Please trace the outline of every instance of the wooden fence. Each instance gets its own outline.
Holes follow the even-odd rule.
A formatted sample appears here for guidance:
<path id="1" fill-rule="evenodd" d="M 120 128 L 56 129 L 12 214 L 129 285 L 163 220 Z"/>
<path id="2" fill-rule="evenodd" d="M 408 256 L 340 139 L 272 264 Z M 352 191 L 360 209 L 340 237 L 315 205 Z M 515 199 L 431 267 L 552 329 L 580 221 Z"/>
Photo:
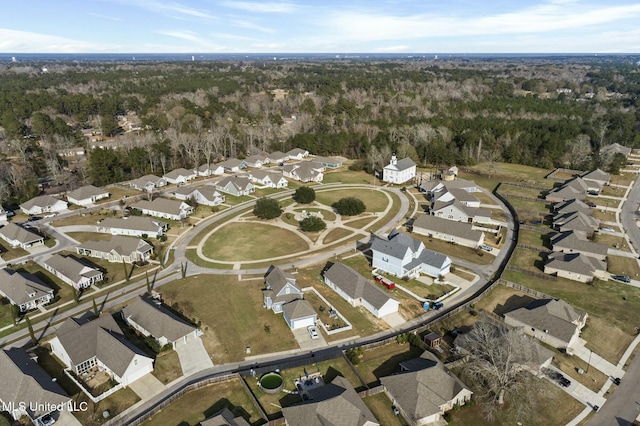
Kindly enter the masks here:
<path id="1" fill-rule="evenodd" d="M 511 265 L 507 265 L 506 269 L 517 272 L 524 273 L 531 276 L 542 279 L 550 281 L 557 281 L 557 277 L 552 275 L 541 273 L 527 269 Z"/>
<path id="2" fill-rule="evenodd" d="M 536 251 L 540 253 L 544 253 L 546 254 L 551 253 L 551 250 L 544 248 L 536 246 L 532 246 L 527 244 L 518 243 L 515 247 L 519 248 Z"/>
<path id="3" fill-rule="evenodd" d="M 498 281 L 499 283 L 514 289 L 531 295 L 537 298 L 544 299 L 556 299 L 556 298 L 547 294 L 540 292 L 510 281 L 501 278 Z"/>

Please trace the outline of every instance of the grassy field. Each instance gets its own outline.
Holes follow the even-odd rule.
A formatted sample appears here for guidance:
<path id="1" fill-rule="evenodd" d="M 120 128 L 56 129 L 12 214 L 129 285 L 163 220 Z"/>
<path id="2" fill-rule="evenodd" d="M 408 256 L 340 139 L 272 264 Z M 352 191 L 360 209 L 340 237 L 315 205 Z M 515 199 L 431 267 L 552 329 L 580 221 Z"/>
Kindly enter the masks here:
<path id="1" fill-rule="evenodd" d="M 626 257 L 609 255 L 607 258 L 608 261 L 607 266 L 608 271 L 613 274 L 618 275 L 627 275 L 637 280 L 640 275 L 640 268 L 636 259 Z"/>
<path id="2" fill-rule="evenodd" d="M 330 206 L 335 202 L 346 197 L 353 197 L 361 199 L 366 204 L 366 211 L 371 212 L 383 212 L 389 203 L 389 202 L 384 192 L 362 189 L 337 189 L 339 190 L 317 192 L 316 197 L 316 201 L 325 205 Z"/>
<path id="3" fill-rule="evenodd" d="M 238 281 L 237 276 L 222 276 L 200 275 L 177 280 L 160 288 L 167 303 L 183 313 L 188 318 L 203 322 L 200 328 L 204 331 L 203 340 L 208 351 L 214 358 L 214 364 L 243 360 L 245 355 L 245 348 L 250 346 L 252 355 L 277 352 L 297 348 L 297 342 L 282 317 L 262 307 L 263 302 L 262 289 L 265 284 L 261 281 Z M 212 309 L 213 306 L 223 306 L 225 309 Z"/>
<path id="4" fill-rule="evenodd" d="M 179 360 L 178 354 L 173 350 L 160 352 L 156 357 L 154 364 L 154 369 L 152 373 L 155 377 L 163 383 L 166 384 L 182 376 L 183 374 Z"/>
<path id="5" fill-rule="evenodd" d="M 524 293 L 503 285 L 497 285 L 480 299 L 474 306 L 475 309 L 488 311 L 500 316 L 515 309 L 525 306 L 535 300 L 533 297 Z"/>
<path id="6" fill-rule="evenodd" d="M 524 244 L 537 247 L 549 249 L 550 248 L 549 241 L 550 237 L 554 232 L 548 228 L 546 233 L 538 232 L 532 230 L 526 229 L 521 228 L 519 232 L 518 243 Z"/>
<path id="7" fill-rule="evenodd" d="M 325 236 L 325 237 L 323 241 L 324 244 L 328 244 L 336 241 L 340 239 L 348 236 L 352 234 L 352 232 L 353 231 L 342 228 L 335 228 L 328 232 Z"/>
<path id="8" fill-rule="evenodd" d="M 367 184 L 372 185 L 374 181 L 374 177 L 370 175 L 363 171 L 359 171 L 357 172 L 345 170 L 346 171 L 329 171 L 324 174 L 323 180 L 323 184 L 336 183 L 340 182 L 346 184 Z M 375 179 L 377 185 L 383 184 L 379 179 Z"/>
<path id="9" fill-rule="evenodd" d="M 622 251 L 631 252 L 631 251 L 625 239 L 621 237 L 609 234 L 598 232 L 600 233 L 595 233 L 593 241 L 597 243 L 603 244 L 610 248 L 614 248 Z"/>
<path id="10" fill-rule="evenodd" d="M 186 249 L 186 258 L 192 262 L 196 265 L 216 269 L 233 269 L 233 264 L 226 264 L 206 261 L 199 257 L 197 253 L 196 249 Z"/>
<path id="11" fill-rule="evenodd" d="M 569 355 L 551 347 L 546 347 L 554 352 L 553 365 L 560 369 L 569 376 L 572 381 L 576 381 L 582 384 L 591 390 L 597 393 L 609 378 L 608 376 L 593 367 L 589 367 L 588 363 L 576 356 Z M 578 374 L 578 369 L 583 369 L 583 374 Z"/>
<path id="12" fill-rule="evenodd" d="M 524 214 L 540 219 L 550 214 L 550 211 L 547 204 L 543 202 L 530 200 L 524 200 L 512 197 L 505 197 L 510 204 L 517 210 L 519 216 L 522 216 Z M 530 220 L 525 217 L 524 220 Z M 519 219 L 523 219 L 522 217 Z"/>
<path id="13" fill-rule="evenodd" d="M 607 211 L 600 209 L 594 208 L 592 211 L 592 216 L 597 219 L 603 221 L 615 222 L 616 218 L 615 217 L 615 213 L 611 211 Z M 617 231 L 619 231 L 619 228 L 615 226 L 607 225 L 603 225 L 606 226 L 611 227 Z"/>
<path id="14" fill-rule="evenodd" d="M 237 378 L 226 382 L 211 385 L 192 391 L 181 397 L 144 423 L 145 426 L 160 424 L 168 426 L 194 426 L 225 408 L 229 409 L 236 416 L 241 416 L 251 424 L 255 426 L 264 423 L 258 410 L 254 405 L 244 388 Z"/>
<path id="15" fill-rule="evenodd" d="M 203 246 L 203 255 L 213 259 L 229 261 L 256 260 L 292 254 L 309 249 L 308 244 L 298 236 L 285 229 L 265 224 L 253 223 L 242 223 L 235 222 L 226 225 L 210 236 Z"/>
<path id="16" fill-rule="evenodd" d="M 101 209 L 96 211 L 90 211 L 86 213 L 75 214 L 75 215 L 62 218 L 57 218 L 50 222 L 51 225 L 55 227 L 60 227 L 74 225 L 96 225 L 98 221 L 102 220 L 108 217 L 120 218 L 121 217 L 120 213 L 112 210 Z"/>
<path id="17" fill-rule="evenodd" d="M 468 247 L 450 243 L 445 241 L 414 233 L 410 235 L 416 239 L 422 241 L 427 249 L 444 254 L 445 255 L 461 259 L 478 264 L 486 265 L 491 263 L 495 260 L 495 256 L 485 252 Z"/>
<path id="18" fill-rule="evenodd" d="M 514 251 L 509 263 L 511 265 L 527 269 L 532 271 L 542 273 L 543 261 L 542 254 L 534 250 L 525 249 L 521 248 L 516 248 Z"/>
<path id="19" fill-rule="evenodd" d="M 362 229 L 366 228 L 369 224 L 375 220 L 377 218 L 374 216 L 368 216 L 366 217 L 352 220 L 345 222 L 344 221 L 344 225 L 354 228 L 358 229 Z"/>
<path id="20" fill-rule="evenodd" d="M 622 198 L 625 194 L 627 189 L 625 188 L 614 186 L 604 186 L 599 194 L 609 196 L 618 197 Z"/>
<path id="21" fill-rule="evenodd" d="M 370 388 L 380 384 L 379 379 L 384 376 L 388 376 L 398 372 L 400 363 L 420 356 L 420 354 L 424 351 L 407 343 L 401 344 L 392 343 L 381 347 L 365 351 L 359 363 L 356 367 L 360 375 Z"/>
<path id="22" fill-rule="evenodd" d="M 284 379 L 284 388 L 290 391 L 296 390 L 294 379 L 298 379 L 305 376 L 305 374 L 321 373 L 326 383 L 328 383 L 339 375 L 345 377 L 354 388 L 358 389 L 363 387 L 360 381 L 350 368 L 345 359 L 340 357 L 331 360 L 278 371 Z M 302 402 L 299 395 L 282 392 L 278 394 L 267 394 L 261 391 L 257 384 L 259 377 L 245 377 L 245 380 L 254 395 L 258 400 L 270 419 L 279 417 L 281 412 L 281 408 Z"/>
<path id="23" fill-rule="evenodd" d="M 507 184 L 502 184 L 499 191 L 501 195 L 506 197 L 511 196 L 526 197 L 536 199 L 538 199 L 543 191 L 539 189 L 528 188 L 511 185 Z M 548 189 L 551 187 L 547 188 L 544 189 Z"/>
<path id="24" fill-rule="evenodd" d="M 493 165 L 486 163 L 481 163 L 474 166 L 461 168 L 458 175 L 460 178 L 474 181 L 480 186 L 491 191 L 500 183 L 506 181 L 516 182 L 536 186 L 549 186 L 548 181 L 543 178 L 551 171 L 549 170 L 516 164 L 504 163 L 493 163 Z M 474 171 L 481 174 L 473 173 Z M 491 177 L 488 176 L 491 172 Z"/>
<path id="25" fill-rule="evenodd" d="M 29 254 L 29 252 L 19 247 L 13 248 L 5 241 L 1 239 L 0 244 L 0 256 L 4 262 L 8 262 L 21 257 L 25 256 Z"/>
<path id="26" fill-rule="evenodd" d="M 363 398 L 363 401 L 382 425 L 389 426 L 405 426 L 407 424 L 403 417 L 393 413 L 392 408 L 393 403 L 387 396 L 385 393 L 378 393 L 378 394 Z"/>

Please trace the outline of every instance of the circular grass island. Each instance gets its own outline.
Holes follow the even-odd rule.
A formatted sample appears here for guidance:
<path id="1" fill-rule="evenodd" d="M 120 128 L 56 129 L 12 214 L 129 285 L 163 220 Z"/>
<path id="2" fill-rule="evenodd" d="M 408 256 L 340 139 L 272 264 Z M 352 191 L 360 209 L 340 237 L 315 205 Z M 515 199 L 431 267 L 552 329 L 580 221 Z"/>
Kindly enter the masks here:
<path id="1" fill-rule="evenodd" d="M 282 377 L 279 373 L 274 372 L 270 372 L 263 375 L 260 379 L 258 383 L 260 388 L 264 393 L 271 394 L 276 394 L 282 391 L 284 387 L 284 381 Z"/>

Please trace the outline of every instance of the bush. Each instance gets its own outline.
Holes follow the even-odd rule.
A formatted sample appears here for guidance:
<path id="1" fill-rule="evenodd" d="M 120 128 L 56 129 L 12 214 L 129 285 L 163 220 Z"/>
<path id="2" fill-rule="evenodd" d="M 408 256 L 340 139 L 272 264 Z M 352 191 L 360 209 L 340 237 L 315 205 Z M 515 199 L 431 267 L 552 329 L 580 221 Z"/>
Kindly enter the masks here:
<path id="1" fill-rule="evenodd" d="M 305 232 L 317 232 L 326 229 L 326 223 L 320 218 L 315 216 L 311 216 L 306 218 L 299 222 L 301 230 Z"/>
<path id="2" fill-rule="evenodd" d="M 366 165 L 366 164 L 364 160 L 358 160 L 349 166 L 349 170 L 354 171 L 361 171 L 365 169 Z"/>
<path id="3" fill-rule="evenodd" d="M 353 216 L 358 215 L 362 213 L 367 209 L 363 201 L 357 198 L 353 197 L 347 197 L 339 200 L 332 205 L 340 215 L 347 216 Z"/>
<path id="4" fill-rule="evenodd" d="M 313 188 L 306 186 L 301 187 L 297 188 L 292 198 L 298 203 L 307 204 L 311 203 L 315 200 L 316 196 L 315 190 Z"/>
<path id="5" fill-rule="evenodd" d="M 263 197 L 258 199 L 255 206 L 253 210 L 254 215 L 262 219 L 273 219 L 278 217 L 282 214 L 282 210 L 277 200 L 272 199 Z"/>

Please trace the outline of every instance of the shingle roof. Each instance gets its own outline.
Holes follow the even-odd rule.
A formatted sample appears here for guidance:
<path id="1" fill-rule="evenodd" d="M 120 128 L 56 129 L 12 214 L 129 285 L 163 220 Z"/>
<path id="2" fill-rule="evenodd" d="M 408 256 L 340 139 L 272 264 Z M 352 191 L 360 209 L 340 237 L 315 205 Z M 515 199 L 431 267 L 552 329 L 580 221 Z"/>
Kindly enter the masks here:
<path id="1" fill-rule="evenodd" d="M 102 195 L 109 192 L 107 190 L 90 185 L 86 185 L 78 188 L 66 195 L 68 199 L 81 200 L 90 198 L 96 196 Z"/>
<path id="2" fill-rule="evenodd" d="M 173 200 L 165 198 L 159 197 L 151 201 L 145 200 L 141 200 L 132 205 L 132 209 L 133 208 L 141 210 L 145 209 L 151 211 L 171 214 L 174 215 L 180 215 L 182 211 L 181 207 L 184 202 L 179 200 Z"/>
<path id="3" fill-rule="evenodd" d="M 397 161 L 397 162 L 394 166 L 393 164 L 389 164 L 383 168 L 387 169 L 391 169 L 400 171 L 408 169 L 417 165 L 415 163 L 411 158 L 407 157 Z"/>
<path id="4" fill-rule="evenodd" d="M 526 306 L 507 313 L 505 315 L 539 330 L 547 330 L 550 335 L 560 339 L 568 343 L 574 334 L 577 327 L 576 323 L 583 322 L 586 314 L 585 312 L 572 306 L 561 300 L 547 299 L 541 299 L 533 302 Z"/>
<path id="5" fill-rule="evenodd" d="M 274 171 L 262 169 L 258 170 L 251 170 L 250 175 L 255 179 L 262 180 L 268 176 L 272 182 L 277 183 L 283 176 L 282 171 Z"/>
<path id="6" fill-rule="evenodd" d="M 29 210 L 34 207 L 40 207 L 44 208 L 53 206 L 58 202 L 63 201 L 59 199 L 49 195 L 41 195 L 43 196 L 38 196 L 31 199 L 21 204 L 20 203 L 20 207 L 24 209 Z"/>
<path id="7" fill-rule="evenodd" d="M 425 213 L 426 214 L 419 215 L 413 224 L 414 229 L 417 227 L 428 231 L 430 230 L 451 235 L 456 237 L 479 241 L 482 235 L 482 231 L 473 230 L 471 224 L 463 222 L 454 221 L 430 215 Z"/>
<path id="8" fill-rule="evenodd" d="M 154 248 L 145 241 L 139 238 L 115 235 L 109 241 L 97 240 L 89 241 L 79 244 L 78 247 L 94 251 L 107 252 L 113 251 L 121 256 L 128 256 L 137 251 L 138 252 L 145 253 Z"/>
<path id="9" fill-rule="evenodd" d="M 36 361 L 32 360 L 27 352 L 19 348 L 13 348 L 0 351 L 0 371 L 2 371 L 2 381 L 0 381 L 0 400 L 6 403 L 11 402 L 26 402 L 28 412 L 33 420 L 49 412 L 44 411 L 36 403 L 48 403 L 54 405 L 68 402 L 70 398 L 64 391 L 39 365 Z M 31 408 L 28 402 L 34 403 Z M 35 412 L 30 409 L 36 408 Z"/>
<path id="10" fill-rule="evenodd" d="M 269 270 L 265 276 L 265 284 L 270 288 L 277 294 L 282 290 L 287 283 L 288 283 L 299 289 L 296 283 L 295 277 L 291 274 L 281 269 L 280 267 L 272 265 Z"/>
<path id="11" fill-rule="evenodd" d="M 545 264 L 545 268 L 551 268 L 588 276 L 593 276 L 596 271 L 606 271 L 606 266 L 603 261 L 580 253 L 568 253 L 554 252 L 548 255 L 547 260 Z"/>
<path id="12" fill-rule="evenodd" d="M 4 235 L 8 239 L 17 241 L 23 244 L 28 244 L 39 241 L 45 238 L 29 230 L 17 225 L 13 223 L 8 223 L 0 229 L 0 234 Z"/>
<path id="13" fill-rule="evenodd" d="M 632 148 L 624 146 L 618 143 L 614 143 L 601 147 L 600 152 L 603 153 L 612 153 L 610 154 L 620 153 L 625 154 L 623 155 L 628 156 L 632 153 Z"/>
<path id="14" fill-rule="evenodd" d="M 293 406 L 283 407 L 282 411 L 288 426 L 362 426 L 366 424 L 375 425 L 379 424 L 377 420 L 361 399 L 347 380 L 341 376 L 337 376 L 331 383 L 309 390 L 310 400 Z"/>
<path id="15" fill-rule="evenodd" d="M 165 222 L 160 221 L 154 218 L 143 216 L 130 216 L 126 218 L 105 218 L 100 222 L 99 227 L 125 229 L 153 232 L 157 232 L 160 227 L 165 228 L 169 225 Z"/>
<path id="16" fill-rule="evenodd" d="M 189 324 L 174 314 L 164 307 L 156 305 L 144 298 L 139 298 L 123 308 L 122 312 L 125 318 L 130 319 L 141 326 L 149 332 L 156 338 L 166 337 L 168 341 L 173 342 L 193 332 L 195 329 L 194 325 Z"/>
<path id="17" fill-rule="evenodd" d="M 180 177 L 181 176 L 186 176 L 184 177 L 192 176 L 195 174 L 193 170 L 191 170 L 183 168 L 178 168 L 167 173 L 163 176 L 166 178 L 174 180 Z"/>
<path id="18" fill-rule="evenodd" d="M 580 176 L 584 180 L 589 180 L 601 183 L 605 183 L 610 181 L 610 174 L 605 172 L 598 168 L 584 173 Z"/>
<path id="19" fill-rule="evenodd" d="M 317 315 L 311 303 L 306 300 L 302 299 L 297 299 L 283 305 L 283 311 L 290 320 L 294 320 Z"/>
<path id="20" fill-rule="evenodd" d="M 225 188 L 230 184 L 234 186 L 238 191 L 245 191 L 248 187 L 253 185 L 247 177 L 241 176 L 237 176 L 228 176 L 216 183 L 216 187 L 221 188 Z"/>
<path id="21" fill-rule="evenodd" d="M 97 276 L 102 274 L 102 272 L 94 268 L 88 266 L 76 259 L 70 256 L 64 256 L 59 254 L 55 254 L 45 261 L 44 263 L 68 278 L 73 281 L 77 282 L 84 277 L 88 278 Z"/>
<path id="22" fill-rule="evenodd" d="M 461 203 L 461 202 L 456 199 L 445 202 L 441 201 L 436 201 L 432 209 L 433 212 L 437 212 L 451 206 L 461 211 L 471 218 L 478 216 L 483 217 L 491 217 L 491 210 L 473 207 L 470 207 Z"/>
<path id="23" fill-rule="evenodd" d="M 200 426 L 251 426 L 243 417 L 239 416 L 234 416 L 232 412 L 228 408 L 224 408 L 224 409 L 218 412 L 211 417 L 200 422 Z"/>
<path id="24" fill-rule="evenodd" d="M 154 185 L 158 185 L 156 184 L 163 179 L 163 178 L 150 174 L 141 177 L 137 179 L 130 181 L 130 186 L 135 186 L 141 188 L 145 186 L 150 183 Z"/>
<path id="25" fill-rule="evenodd" d="M 286 154 L 290 156 L 294 156 L 303 155 L 306 153 L 308 153 L 309 152 L 300 148 L 294 148 L 290 150 L 286 153 Z"/>
<path id="26" fill-rule="evenodd" d="M 560 249 L 567 249 L 600 255 L 602 256 L 606 256 L 608 252 L 608 248 L 606 245 L 590 241 L 583 237 L 578 233 L 571 231 L 567 231 L 553 235 L 550 239 L 550 243 L 554 250 L 561 251 Z"/>
<path id="27" fill-rule="evenodd" d="M 352 299 L 359 299 L 361 298 L 371 304 L 374 308 L 379 309 L 392 298 L 377 286 L 365 278 L 352 268 L 340 263 L 334 263 L 324 272 L 324 276 L 332 282 Z"/>
<path id="28" fill-rule="evenodd" d="M 552 218 L 554 227 L 561 227 L 567 229 L 577 230 L 589 233 L 594 231 L 600 226 L 600 221 L 580 211 L 558 214 Z"/>
<path id="29" fill-rule="evenodd" d="M 556 203 L 553 208 L 556 213 L 560 214 L 564 214 L 576 212 L 582 212 L 583 214 L 591 216 L 593 212 L 591 208 L 584 202 L 580 200 L 575 199 L 571 199 L 566 201 Z"/>
<path id="30" fill-rule="evenodd" d="M 42 297 L 47 294 L 53 294 L 54 289 L 47 285 L 34 275 L 29 273 L 12 271 L 13 270 L 0 269 L 0 291 L 16 305 L 20 305 Z"/>
<path id="31" fill-rule="evenodd" d="M 215 171 L 221 167 L 224 167 L 219 164 L 209 163 L 210 164 L 205 163 L 201 165 L 196 169 L 200 172 L 206 172 L 207 170 L 211 170 Z"/>
<path id="32" fill-rule="evenodd" d="M 230 158 L 222 162 L 218 163 L 218 165 L 223 167 L 225 168 L 229 168 L 240 167 L 243 163 L 247 163 L 243 160 L 241 160 L 234 158 Z"/>
<path id="33" fill-rule="evenodd" d="M 444 255 L 425 248 L 422 242 L 413 238 L 407 234 L 401 233 L 391 233 L 387 240 L 374 236 L 371 246 L 372 250 L 377 251 L 398 259 L 403 259 L 408 249 L 413 255 L 421 250 L 420 255 L 410 263 L 403 266 L 407 269 L 410 269 L 423 263 L 430 266 L 440 268 L 448 261 L 448 257 Z"/>

